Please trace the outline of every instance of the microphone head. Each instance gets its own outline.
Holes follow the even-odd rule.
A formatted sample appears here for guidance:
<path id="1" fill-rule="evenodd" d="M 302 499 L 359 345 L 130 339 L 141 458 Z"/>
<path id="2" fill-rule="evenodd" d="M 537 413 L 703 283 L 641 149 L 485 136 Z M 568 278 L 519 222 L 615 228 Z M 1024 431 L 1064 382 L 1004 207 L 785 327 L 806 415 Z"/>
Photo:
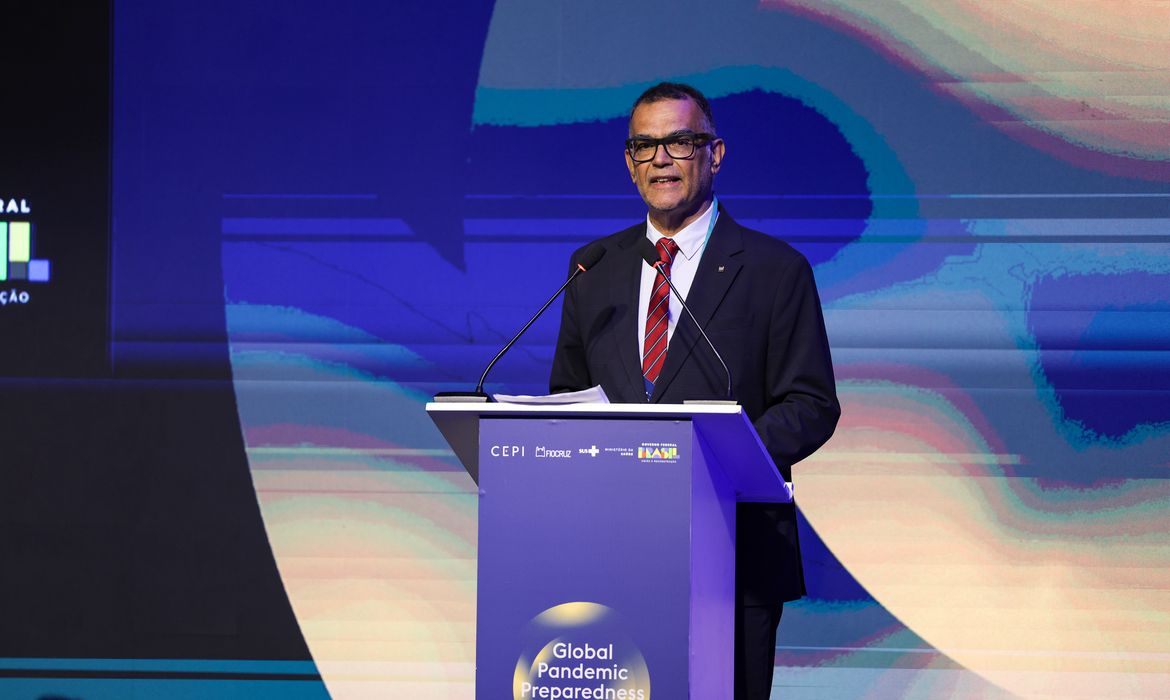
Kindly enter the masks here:
<path id="1" fill-rule="evenodd" d="M 600 242 L 594 242 L 585 248 L 579 259 L 578 266 L 584 270 L 590 269 L 607 253 L 605 248 Z"/>
<path id="2" fill-rule="evenodd" d="M 646 263 L 653 268 L 657 266 L 660 261 L 660 257 L 656 246 L 643 236 L 636 245 L 637 251 Z"/>

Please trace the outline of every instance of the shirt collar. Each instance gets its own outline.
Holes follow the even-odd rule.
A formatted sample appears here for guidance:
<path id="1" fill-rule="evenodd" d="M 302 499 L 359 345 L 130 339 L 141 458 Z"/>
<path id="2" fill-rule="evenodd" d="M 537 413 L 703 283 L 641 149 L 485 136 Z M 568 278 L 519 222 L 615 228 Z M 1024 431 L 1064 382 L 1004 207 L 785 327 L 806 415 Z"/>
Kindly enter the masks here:
<path id="1" fill-rule="evenodd" d="M 689 260 L 695 256 L 704 246 L 710 229 L 711 219 L 716 209 L 714 198 L 707 209 L 694 221 L 672 237 L 682 255 Z M 647 214 L 647 238 L 656 245 L 660 238 L 666 237 L 653 224 Z"/>

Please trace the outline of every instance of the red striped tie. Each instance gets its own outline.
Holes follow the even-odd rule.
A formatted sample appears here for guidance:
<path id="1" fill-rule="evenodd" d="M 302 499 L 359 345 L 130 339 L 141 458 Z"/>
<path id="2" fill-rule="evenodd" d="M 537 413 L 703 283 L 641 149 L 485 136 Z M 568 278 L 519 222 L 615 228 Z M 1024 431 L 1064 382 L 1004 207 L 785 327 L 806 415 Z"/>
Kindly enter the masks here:
<path id="1" fill-rule="evenodd" d="M 646 380 L 651 385 L 657 380 L 664 364 L 668 342 L 669 296 L 670 292 L 669 285 L 662 275 L 656 275 L 654 288 L 650 297 L 646 321 L 642 371 Z M 666 275 L 670 274 L 672 261 L 678 251 L 678 246 L 672 239 L 664 237 L 657 242 L 658 253 L 662 262 L 662 270 Z"/>

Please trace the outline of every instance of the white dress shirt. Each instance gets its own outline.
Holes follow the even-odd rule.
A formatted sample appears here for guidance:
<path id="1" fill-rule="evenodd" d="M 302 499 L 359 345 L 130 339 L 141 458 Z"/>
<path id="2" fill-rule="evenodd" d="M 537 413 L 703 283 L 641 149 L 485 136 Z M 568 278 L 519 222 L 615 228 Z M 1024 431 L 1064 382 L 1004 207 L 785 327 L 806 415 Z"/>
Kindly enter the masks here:
<path id="1" fill-rule="evenodd" d="M 671 265 L 671 280 L 685 300 L 691 286 L 717 214 L 717 203 L 714 198 L 710 206 L 694 221 L 672 237 L 680 249 Z M 649 300 L 658 276 L 658 272 L 644 263 L 641 267 L 641 275 L 638 308 L 638 358 L 642 358 L 644 346 Z M 668 343 L 673 334 L 679 314 L 684 313 L 681 304 L 674 294 L 670 292 L 668 318 Z M 647 237 L 655 246 L 664 235 L 655 228 L 647 215 Z"/>

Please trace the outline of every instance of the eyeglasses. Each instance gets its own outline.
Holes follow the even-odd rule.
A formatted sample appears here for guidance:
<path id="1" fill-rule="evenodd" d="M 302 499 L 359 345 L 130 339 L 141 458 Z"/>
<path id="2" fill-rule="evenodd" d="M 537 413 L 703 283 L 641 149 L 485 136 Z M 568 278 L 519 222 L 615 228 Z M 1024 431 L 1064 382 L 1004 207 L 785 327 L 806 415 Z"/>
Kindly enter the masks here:
<path id="1" fill-rule="evenodd" d="M 647 138 L 628 138 L 625 143 L 627 151 L 633 161 L 637 163 L 643 163 L 653 160 L 660 145 L 664 147 L 668 155 L 674 159 L 688 159 L 693 157 L 696 148 L 717 139 L 718 135 L 707 133 L 683 133 L 657 139 Z"/>

